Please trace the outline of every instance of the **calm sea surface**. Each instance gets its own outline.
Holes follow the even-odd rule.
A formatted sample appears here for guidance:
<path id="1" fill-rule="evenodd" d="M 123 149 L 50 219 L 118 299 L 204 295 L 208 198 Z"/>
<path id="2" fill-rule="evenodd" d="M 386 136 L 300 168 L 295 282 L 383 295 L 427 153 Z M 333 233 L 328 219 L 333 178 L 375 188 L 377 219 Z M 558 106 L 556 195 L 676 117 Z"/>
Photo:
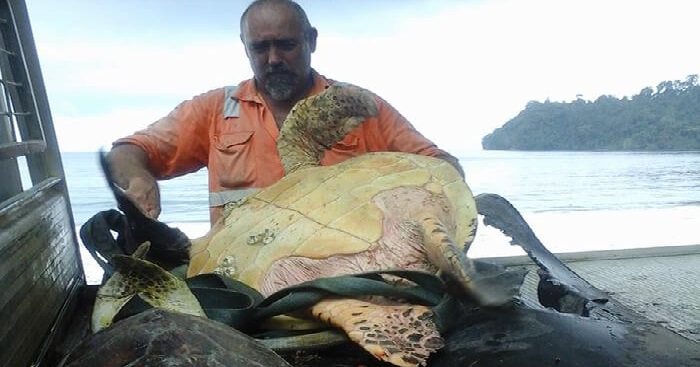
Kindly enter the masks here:
<path id="1" fill-rule="evenodd" d="M 561 252 L 658 246 L 700 244 L 700 152 L 648 153 L 614 152 L 523 152 L 477 151 L 459 157 L 467 176 L 467 181 L 475 194 L 488 192 L 502 195 L 514 205 L 531 225 L 542 242 L 554 252 Z M 207 177 L 206 169 L 193 174 L 161 182 L 163 211 L 160 220 L 180 228 L 191 237 L 203 235 L 208 228 Z M 96 153 L 68 153 L 62 155 L 75 220 L 78 227 L 97 212 L 117 207 L 99 168 Z M 495 230 L 482 225 L 469 254 L 473 257 L 515 255 L 524 253 L 518 248 L 508 245 L 508 239 Z"/>

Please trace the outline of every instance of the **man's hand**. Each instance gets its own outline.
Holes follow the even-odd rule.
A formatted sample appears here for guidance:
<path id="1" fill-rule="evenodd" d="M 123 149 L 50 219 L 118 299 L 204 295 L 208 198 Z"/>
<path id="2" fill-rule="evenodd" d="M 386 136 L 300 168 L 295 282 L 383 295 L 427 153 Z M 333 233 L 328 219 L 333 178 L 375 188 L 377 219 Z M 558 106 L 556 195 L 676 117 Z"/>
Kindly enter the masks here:
<path id="1" fill-rule="evenodd" d="M 108 154 L 107 158 L 111 172 L 117 186 L 122 188 L 124 192 L 145 215 L 153 219 L 157 219 L 161 211 L 159 187 L 155 178 L 148 168 L 148 161 L 145 152 L 137 146 L 129 144 L 124 144 L 113 147 Z"/>
<path id="2" fill-rule="evenodd" d="M 159 188 L 156 180 L 151 177 L 150 178 L 137 176 L 131 178 L 124 192 L 139 208 L 147 216 L 153 219 L 157 219 L 161 211 Z"/>

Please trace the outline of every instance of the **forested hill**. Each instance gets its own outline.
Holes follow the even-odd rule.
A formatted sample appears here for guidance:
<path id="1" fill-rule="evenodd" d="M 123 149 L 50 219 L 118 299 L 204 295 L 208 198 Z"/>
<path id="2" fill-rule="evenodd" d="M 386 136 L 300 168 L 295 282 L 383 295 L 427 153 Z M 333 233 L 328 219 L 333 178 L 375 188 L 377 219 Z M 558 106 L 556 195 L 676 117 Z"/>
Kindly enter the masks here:
<path id="1" fill-rule="evenodd" d="M 570 102 L 529 102 L 524 110 L 511 120 L 482 139 L 482 147 L 487 150 L 688 150 L 700 150 L 700 86 L 698 82 L 698 75 L 690 75 L 683 81 L 663 81 L 655 89 L 648 87 L 643 89 L 636 95 L 619 99 L 612 96 L 602 96 L 593 102 L 580 99 Z"/>

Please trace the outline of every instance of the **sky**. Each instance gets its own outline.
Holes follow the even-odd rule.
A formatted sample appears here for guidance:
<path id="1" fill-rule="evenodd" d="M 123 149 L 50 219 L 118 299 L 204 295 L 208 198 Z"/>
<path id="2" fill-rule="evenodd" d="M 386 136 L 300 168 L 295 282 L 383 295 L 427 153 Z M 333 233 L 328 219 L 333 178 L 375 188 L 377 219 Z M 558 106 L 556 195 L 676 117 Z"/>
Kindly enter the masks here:
<path id="1" fill-rule="evenodd" d="M 700 74 L 700 50 L 697 46 L 697 6 L 693 0 L 582 0 L 354 0 L 350 1 L 300 0 L 312 23 L 319 31 L 318 47 L 312 58 L 312 66 L 325 76 L 369 88 L 397 108 L 422 134 L 453 154 L 481 149 L 481 139 L 519 113 L 529 101 L 571 101 L 578 97 L 592 101 L 602 95 L 632 96 L 645 87 L 654 87 L 665 80 L 683 80 L 690 74 Z M 253 76 L 239 38 L 239 17 L 249 1 L 235 0 L 26 0 L 60 148 L 64 151 L 95 151 L 169 113 L 179 102 L 221 86 L 236 84 Z"/>

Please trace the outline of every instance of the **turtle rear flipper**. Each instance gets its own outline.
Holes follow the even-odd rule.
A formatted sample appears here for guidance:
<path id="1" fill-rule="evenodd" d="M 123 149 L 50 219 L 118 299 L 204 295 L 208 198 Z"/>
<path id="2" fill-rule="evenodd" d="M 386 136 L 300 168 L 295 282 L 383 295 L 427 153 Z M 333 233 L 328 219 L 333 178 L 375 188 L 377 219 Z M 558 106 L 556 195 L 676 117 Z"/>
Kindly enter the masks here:
<path id="1" fill-rule="evenodd" d="M 427 306 L 405 304 L 389 305 L 380 305 L 356 299 L 340 299 L 328 298 L 320 301 L 313 306 L 311 312 L 317 318 L 343 329 L 349 338 L 378 359 L 391 363 L 396 366 L 409 367 L 424 366 L 429 356 L 444 345 L 444 340 L 440 335 L 432 319 L 433 313 Z"/>
<path id="2" fill-rule="evenodd" d="M 449 288 L 457 293 L 462 293 L 468 300 L 472 300 L 481 306 L 503 306 L 511 304 L 518 294 L 526 273 L 525 271 L 508 271 L 497 265 L 472 260 L 455 244 L 442 222 L 432 214 L 424 217 L 421 223 L 423 228 L 423 242 L 430 261 L 438 267 Z"/>

